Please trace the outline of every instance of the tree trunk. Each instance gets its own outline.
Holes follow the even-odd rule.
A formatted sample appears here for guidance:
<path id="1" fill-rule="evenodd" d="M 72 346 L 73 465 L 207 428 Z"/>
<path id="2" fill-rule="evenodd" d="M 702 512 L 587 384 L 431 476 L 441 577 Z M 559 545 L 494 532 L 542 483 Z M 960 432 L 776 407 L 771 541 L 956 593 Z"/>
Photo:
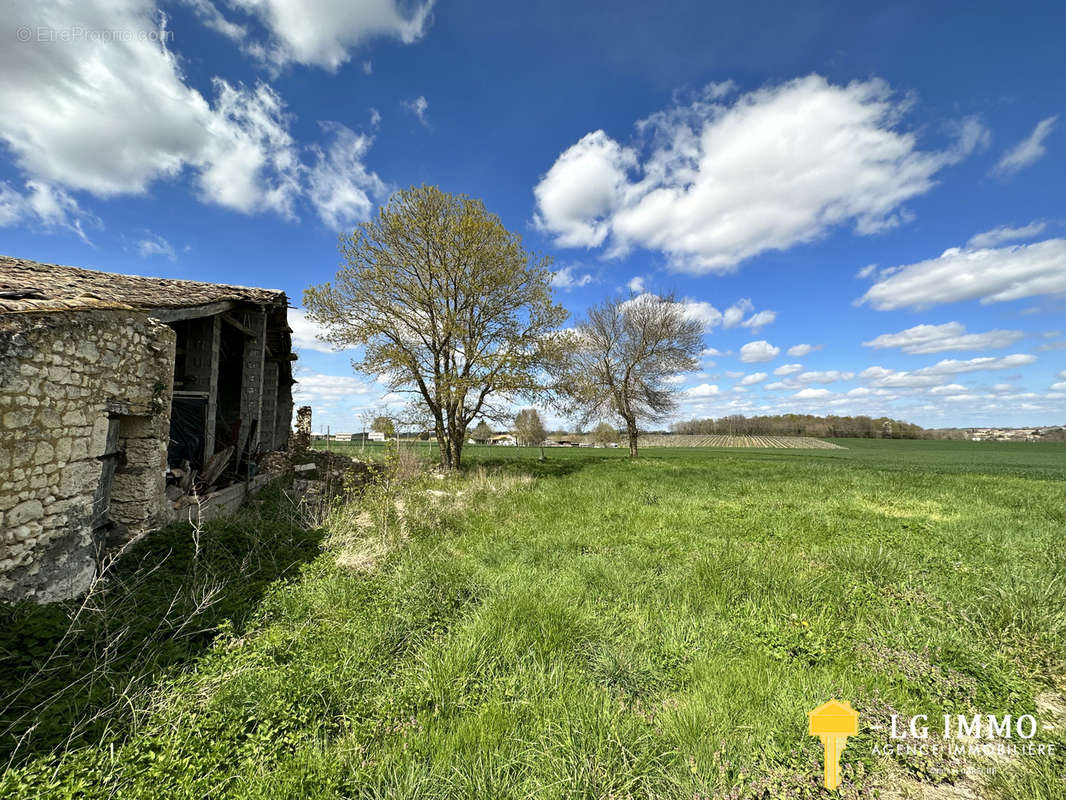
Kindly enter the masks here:
<path id="1" fill-rule="evenodd" d="M 630 457 L 636 457 L 638 454 L 638 431 L 635 419 L 626 419 L 627 430 L 629 446 L 629 453 Z"/>
<path id="2" fill-rule="evenodd" d="M 463 443 L 461 434 L 453 430 L 451 434 L 449 442 L 450 460 L 449 469 L 459 470 L 461 463 L 461 452 Z"/>
<path id="3" fill-rule="evenodd" d="M 451 455 L 448 436 L 442 419 L 438 418 L 435 421 L 435 433 L 440 453 L 440 464 L 443 469 L 451 469 Z"/>

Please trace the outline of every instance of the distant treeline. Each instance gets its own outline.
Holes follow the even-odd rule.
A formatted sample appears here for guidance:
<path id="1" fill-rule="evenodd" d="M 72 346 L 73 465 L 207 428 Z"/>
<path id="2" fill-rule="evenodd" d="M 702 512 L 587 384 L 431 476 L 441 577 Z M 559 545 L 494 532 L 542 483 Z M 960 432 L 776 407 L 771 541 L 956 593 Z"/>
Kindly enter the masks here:
<path id="1" fill-rule="evenodd" d="M 734 415 L 718 418 L 706 418 L 674 423 L 671 427 L 672 432 L 682 434 L 710 435 L 714 434 L 737 435 L 758 435 L 908 439 L 937 438 L 934 431 L 927 431 L 918 425 L 885 417 L 873 418 L 866 416 L 820 416 L 801 414 L 785 414 L 746 417 L 742 415 Z"/>

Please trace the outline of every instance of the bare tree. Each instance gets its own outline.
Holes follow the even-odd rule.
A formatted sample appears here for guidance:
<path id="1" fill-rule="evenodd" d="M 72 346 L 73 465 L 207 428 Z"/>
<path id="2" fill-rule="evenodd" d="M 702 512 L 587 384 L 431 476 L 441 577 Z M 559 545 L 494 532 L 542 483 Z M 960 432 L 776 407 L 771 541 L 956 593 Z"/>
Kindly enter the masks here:
<path id="1" fill-rule="evenodd" d="M 491 442 L 494 432 L 492 429 L 483 418 L 474 429 L 471 435 L 475 442 L 480 443 L 486 443 Z"/>
<path id="2" fill-rule="evenodd" d="M 683 306 L 672 298 L 646 294 L 625 300 L 610 300 L 588 310 L 587 318 L 567 338 L 566 348 L 571 353 L 570 362 L 557 376 L 557 387 L 567 412 L 579 415 L 582 424 L 609 417 L 619 417 L 625 424 L 631 456 L 637 456 L 638 420 L 664 420 L 676 407 L 677 390 L 670 388 L 667 378 L 675 373 L 695 369 L 698 365 L 698 356 L 704 345 L 702 323 L 686 315 Z"/>
<path id="3" fill-rule="evenodd" d="M 303 295 L 309 318 L 325 327 L 324 340 L 343 347 L 361 346 L 364 358 L 353 366 L 365 373 L 385 376 L 389 390 L 408 393 L 427 408 L 438 444 L 441 466 L 458 469 L 469 423 L 478 416 L 501 420 L 510 416 L 510 403 L 517 397 L 537 398 L 545 393 L 545 370 L 561 357 L 556 330 L 568 313 L 552 299 L 550 259 L 536 257 L 525 250 L 519 236 L 508 231 L 479 201 L 425 186 L 396 193 L 374 218 L 340 241 L 345 261 L 334 282 L 308 288 Z"/>
<path id="4" fill-rule="evenodd" d="M 541 446 L 547 435 L 540 417 L 536 409 L 528 408 L 519 411 L 515 419 L 515 427 L 518 441 L 529 446 Z"/>
<path id="5" fill-rule="evenodd" d="M 359 414 L 359 418 L 362 428 L 362 450 L 365 452 L 368 428 L 371 426 L 376 414 L 373 408 L 366 408 Z"/>

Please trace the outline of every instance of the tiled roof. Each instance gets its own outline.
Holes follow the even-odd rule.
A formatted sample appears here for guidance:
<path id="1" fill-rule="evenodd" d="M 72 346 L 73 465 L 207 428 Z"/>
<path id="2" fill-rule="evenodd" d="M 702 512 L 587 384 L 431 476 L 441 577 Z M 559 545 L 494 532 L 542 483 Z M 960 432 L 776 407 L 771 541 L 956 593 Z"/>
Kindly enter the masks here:
<path id="1" fill-rule="evenodd" d="M 101 308 L 146 310 L 190 307 L 225 301 L 244 302 L 285 308 L 288 302 L 283 291 L 192 281 L 118 274 L 42 263 L 0 255 L 0 313 L 9 312 L 59 311 Z"/>

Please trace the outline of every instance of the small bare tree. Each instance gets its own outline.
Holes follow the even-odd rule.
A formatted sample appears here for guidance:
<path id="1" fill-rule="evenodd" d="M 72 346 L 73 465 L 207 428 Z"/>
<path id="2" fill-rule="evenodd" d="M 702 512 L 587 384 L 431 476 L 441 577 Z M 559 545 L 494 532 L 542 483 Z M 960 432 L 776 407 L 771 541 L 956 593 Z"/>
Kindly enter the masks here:
<path id="1" fill-rule="evenodd" d="M 493 430 L 483 418 L 474 429 L 472 432 L 472 437 L 474 441 L 479 443 L 483 442 L 487 442 L 491 440 L 494 434 Z"/>
<path id="2" fill-rule="evenodd" d="M 610 300 L 588 310 L 587 318 L 568 337 L 566 348 L 571 354 L 570 362 L 557 376 L 556 386 L 568 413 L 579 415 L 582 424 L 608 417 L 619 417 L 625 424 L 631 456 L 637 456 L 638 420 L 659 420 L 665 418 L 677 407 L 677 391 L 671 388 L 666 379 L 675 373 L 695 369 L 698 365 L 698 356 L 704 345 L 702 323 L 686 315 L 683 306 L 672 298 L 647 294 L 625 300 Z"/>
<path id="3" fill-rule="evenodd" d="M 547 435 L 541 419 L 536 409 L 526 408 L 518 412 L 515 419 L 516 438 L 522 444 L 533 446 L 541 446 Z"/>

